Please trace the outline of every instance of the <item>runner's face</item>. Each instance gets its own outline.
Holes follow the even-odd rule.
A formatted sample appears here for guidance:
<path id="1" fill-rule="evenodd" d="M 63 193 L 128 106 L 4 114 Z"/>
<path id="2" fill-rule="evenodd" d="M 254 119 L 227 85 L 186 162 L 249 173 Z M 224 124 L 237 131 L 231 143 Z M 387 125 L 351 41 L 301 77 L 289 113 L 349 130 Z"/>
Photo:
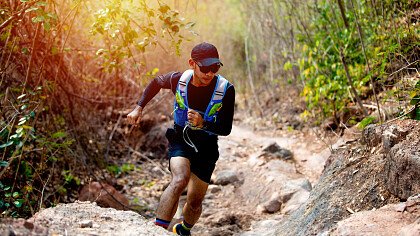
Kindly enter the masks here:
<path id="1" fill-rule="evenodd" d="M 191 59 L 190 59 L 189 63 L 191 67 L 192 67 L 194 71 L 193 84 L 196 86 L 206 86 L 210 84 L 215 75 L 215 73 L 210 70 L 209 72 L 205 73 L 203 73 L 197 63 Z"/>

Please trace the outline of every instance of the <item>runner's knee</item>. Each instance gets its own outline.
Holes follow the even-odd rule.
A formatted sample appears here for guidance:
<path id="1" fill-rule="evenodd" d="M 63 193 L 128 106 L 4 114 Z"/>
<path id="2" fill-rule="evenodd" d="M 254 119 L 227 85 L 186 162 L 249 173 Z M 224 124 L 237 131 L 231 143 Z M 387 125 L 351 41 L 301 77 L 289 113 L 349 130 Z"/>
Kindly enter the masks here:
<path id="1" fill-rule="evenodd" d="M 180 175 L 182 176 L 174 176 L 171 182 L 172 187 L 173 187 L 175 192 L 181 192 L 185 189 L 188 184 L 189 180 L 188 176 L 184 175 Z"/>

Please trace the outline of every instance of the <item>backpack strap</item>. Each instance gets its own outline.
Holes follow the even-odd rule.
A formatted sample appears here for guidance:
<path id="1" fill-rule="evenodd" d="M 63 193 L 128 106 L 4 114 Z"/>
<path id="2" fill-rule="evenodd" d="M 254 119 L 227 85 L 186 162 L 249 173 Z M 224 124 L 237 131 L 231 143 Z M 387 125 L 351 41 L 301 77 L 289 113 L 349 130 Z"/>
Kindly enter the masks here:
<path id="1" fill-rule="evenodd" d="M 186 93 L 187 91 L 187 85 L 193 74 L 193 70 L 189 69 L 190 70 L 186 70 L 182 75 L 178 83 L 178 87 L 180 91 L 181 92 Z"/>
<path id="2" fill-rule="evenodd" d="M 227 80 L 223 77 L 219 75 L 218 82 L 215 89 L 213 99 L 212 97 L 212 101 L 215 101 L 222 100 L 226 91 L 228 83 L 228 80 Z"/>

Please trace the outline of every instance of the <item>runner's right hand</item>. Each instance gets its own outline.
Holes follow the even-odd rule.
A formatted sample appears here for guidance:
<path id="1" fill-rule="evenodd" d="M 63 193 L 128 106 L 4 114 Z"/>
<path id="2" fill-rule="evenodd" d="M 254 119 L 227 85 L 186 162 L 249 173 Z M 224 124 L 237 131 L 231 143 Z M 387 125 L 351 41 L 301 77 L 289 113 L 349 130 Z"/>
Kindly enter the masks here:
<path id="1" fill-rule="evenodd" d="M 134 125 L 138 125 L 140 123 L 142 116 L 142 112 L 143 108 L 142 107 L 137 105 L 136 108 L 127 115 L 127 120 L 130 124 Z"/>

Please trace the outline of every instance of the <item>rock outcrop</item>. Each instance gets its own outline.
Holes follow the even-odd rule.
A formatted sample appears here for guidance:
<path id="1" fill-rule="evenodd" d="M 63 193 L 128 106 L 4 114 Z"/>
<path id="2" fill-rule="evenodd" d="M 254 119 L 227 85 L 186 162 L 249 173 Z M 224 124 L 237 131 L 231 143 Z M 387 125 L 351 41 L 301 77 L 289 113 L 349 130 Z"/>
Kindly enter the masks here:
<path id="1" fill-rule="evenodd" d="M 107 235 L 111 236 L 116 235 L 135 235 L 152 236 L 173 235 L 162 228 L 154 225 L 153 222 L 146 220 L 143 216 L 131 211 L 121 211 L 110 208 L 102 208 L 93 203 L 76 201 L 75 203 L 65 204 L 60 204 L 55 207 L 44 209 L 37 213 L 31 218 L 27 220 L 22 219 L 14 220 L 10 220 L 0 223 L 0 235 L 37 235 L 39 236 L 46 235 Z"/>
<path id="2" fill-rule="evenodd" d="M 391 132 L 384 136 L 384 142 L 388 145 L 384 148 L 389 149 L 389 151 L 386 156 L 385 173 L 385 178 L 388 190 L 393 194 L 404 200 L 415 194 L 420 193 L 420 133 L 417 122 L 417 129 L 415 129 L 416 124 L 414 122 L 409 124 L 404 127 L 392 126 L 390 128 Z"/>
<path id="3" fill-rule="evenodd" d="M 276 235 L 312 235 L 326 233 L 337 227 L 336 223 L 348 217 L 357 212 L 380 208 L 386 205 L 406 200 L 411 195 L 418 194 L 420 190 L 419 186 L 420 180 L 419 176 L 420 122 L 412 120 L 402 120 L 379 126 L 371 127 L 366 130 L 362 139 L 364 144 L 350 143 L 341 145 L 330 157 L 318 183 L 311 192 L 308 201 L 288 217 L 286 217 L 275 231 Z M 415 220 L 407 220 L 405 225 L 415 223 Z M 346 235 L 354 235 L 358 233 L 353 230 L 353 234 L 342 233 Z M 401 225 L 401 230 L 405 226 Z"/>
<path id="4" fill-rule="evenodd" d="M 112 186 L 108 184 L 96 182 L 92 182 L 82 188 L 80 192 L 78 200 L 85 201 L 96 202 L 99 206 L 108 208 L 109 207 L 119 210 L 128 210 L 129 205 L 129 201 L 124 195 L 119 192 Z"/>
<path id="5" fill-rule="evenodd" d="M 338 222 L 337 227 L 327 234 L 332 236 L 339 235 L 398 235 L 413 236 L 420 235 L 420 195 L 408 198 L 407 202 L 402 202 L 400 203 L 387 205 L 378 209 L 367 211 L 358 212 L 352 215 L 348 218 L 342 221 Z"/>

